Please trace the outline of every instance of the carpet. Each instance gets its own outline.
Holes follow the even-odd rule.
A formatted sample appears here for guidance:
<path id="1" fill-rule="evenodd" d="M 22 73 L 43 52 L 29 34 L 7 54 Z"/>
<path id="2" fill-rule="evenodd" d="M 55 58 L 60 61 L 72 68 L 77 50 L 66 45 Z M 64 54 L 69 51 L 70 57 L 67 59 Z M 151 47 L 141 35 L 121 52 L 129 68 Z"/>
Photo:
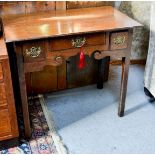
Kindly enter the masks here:
<path id="1" fill-rule="evenodd" d="M 143 81 L 144 73 L 144 66 L 140 65 L 131 65 L 130 67 L 127 96 L 126 100 L 125 117 L 118 117 L 117 112 L 118 109 L 119 93 L 121 78 L 121 66 L 110 66 L 109 80 L 105 83 L 103 89 L 96 89 L 96 85 L 92 85 L 80 88 L 70 89 L 58 92 L 48 94 L 44 97 L 47 108 L 52 113 L 52 117 L 54 120 L 55 126 L 59 135 L 62 137 L 63 142 L 67 147 L 69 153 L 74 154 L 133 154 L 142 154 L 155 153 L 155 121 L 154 117 L 155 111 L 155 102 L 150 103 L 147 97 L 144 92 L 144 85 Z"/>
<path id="2" fill-rule="evenodd" d="M 39 97 L 32 100 L 31 98 L 29 101 L 29 105 L 30 119 L 32 127 L 32 132 L 31 139 L 28 141 L 27 141 L 23 139 L 21 140 L 22 142 L 20 145 L 12 148 L 0 150 L 0 154 L 50 154 L 67 153 L 65 146 L 62 143 L 60 138 L 57 134 L 53 126 L 53 130 L 49 130 L 49 126 L 48 125 L 42 108 L 41 103 L 43 100 L 43 96 L 40 95 Z M 24 133 L 23 123 L 21 120 L 20 127 L 20 132 L 22 132 Z"/>

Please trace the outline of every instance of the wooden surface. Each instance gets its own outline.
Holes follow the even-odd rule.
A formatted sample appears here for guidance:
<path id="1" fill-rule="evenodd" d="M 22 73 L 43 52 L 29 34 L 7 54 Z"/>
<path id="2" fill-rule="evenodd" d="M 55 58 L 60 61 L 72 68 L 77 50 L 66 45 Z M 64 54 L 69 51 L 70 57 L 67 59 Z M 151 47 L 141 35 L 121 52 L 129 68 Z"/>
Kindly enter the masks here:
<path id="1" fill-rule="evenodd" d="M 100 31 L 104 31 L 116 29 L 132 28 L 135 26 L 142 26 L 139 23 L 118 11 L 112 7 L 108 6 L 104 6 L 106 7 L 90 8 L 78 9 L 74 9 L 63 11 L 55 11 L 40 13 L 33 14 L 19 15 L 9 16 L 3 17 L 4 32 L 5 36 L 5 41 L 8 42 L 26 40 L 43 38 L 61 36 L 74 34 L 78 33 L 87 33 Z"/>
<path id="2" fill-rule="evenodd" d="M 2 64 L 0 62 L 0 81 L 4 80 L 3 79 L 3 75 Z"/>
<path id="3" fill-rule="evenodd" d="M 0 39 L 0 140 L 4 140 L 13 138 L 18 137 L 18 130 L 16 114 L 14 98 L 13 90 L 12 85 L 11 75 L 10 70 L 9 61 L 5 44 L 3 39 L 1 37 Z"/>
<path id="4" fill-rule="evenodd" d="M 4 59 L 8 58 L 7 49 L 6 50 L 6 45 L 3 38 L 1 36 L 0 39 L 0 59 Z"/>
<path id="5" fill-rule="evenodd" d="M 55 10 L 55 1 L 8 1 L 2 2 L 1 0 L 0 5 L 0 14 L 3 15 L 20 14 L 34 13 L 40 11 L 40 12 L 47 11 Z"/>
<path id="6" fill-rule="evenodd" d="M 56 8 L 54 9 L 59 10 L 66 10 L 66 1 L 56 1 L 55 4 L 56 2 L 55 6 L 56 4 Z"/>
<path id="7" fill-rule="evenodd" d="M 53 91 L 57 91 L 58 89 L 58 85 L 57 87 L 58 82 L 57 67 L 49 66 L 47 66 L 41 71 L 30 73 L 26 73 L 26 77 L 27 89 L 28 94 L 31 95 L 43 93 L 51 92 L 51 90 Z M 65 73 L 65 70 L 61 70 L 64 71 Z M 53 81 L 55 82 L 52 82 Z"/>
<path id="8" fill-rule="evenodd" d="M 96 60 L 95 61 L 93 57 L 85 56 L 86 65 L 83 70 L 78 69 L 78 66 L 77 68 L 79 61 L 79 54 L 75 56 L 69 58 L 67 62 L 67 88 L 74 88 L 83 86 L 91 84 L 95 84 L 97 80 L 97 71 L 98 67 L 97 64 L 98 64 Z"/>
<path id="9" fill-rule="evenodd" d="M 114 1 L 68 1 L 66 2 L 67 8 L 68 9 L 73 9 L 86 8 L 93 7 L 108 6 L 114 6 Z"/>

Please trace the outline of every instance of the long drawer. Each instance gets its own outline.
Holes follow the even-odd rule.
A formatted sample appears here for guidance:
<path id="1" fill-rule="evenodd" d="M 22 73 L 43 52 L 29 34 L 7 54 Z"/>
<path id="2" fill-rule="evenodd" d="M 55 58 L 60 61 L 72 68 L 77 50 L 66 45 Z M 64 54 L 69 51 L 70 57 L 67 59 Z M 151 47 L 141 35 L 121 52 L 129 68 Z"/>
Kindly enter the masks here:
<path id="1" fill-rule="evenodd" d="M 51 51 L 55 51 L 69 49 L 77 48 L 78 45 L 78 41 L 83 41 L 83 47 L 98 45 L 105 45 L 105 49 L 107 50 L 108 46 L 108 41 L 106 40 L 108 36 L 107 35 L 107 34 L 103 32 L 104 33 L 99 33 L 85 34 L 72 36 L 64 37 L 57 38 L 51 39 L 50 44 L 50 49 Z"/>

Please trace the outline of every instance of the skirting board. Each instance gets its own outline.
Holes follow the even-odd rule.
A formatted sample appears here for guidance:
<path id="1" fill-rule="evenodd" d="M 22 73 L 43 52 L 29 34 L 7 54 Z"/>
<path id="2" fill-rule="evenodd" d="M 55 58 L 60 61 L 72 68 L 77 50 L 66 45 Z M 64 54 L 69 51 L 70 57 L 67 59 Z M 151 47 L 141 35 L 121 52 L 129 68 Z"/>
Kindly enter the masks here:
<path id="1" fill-rule="evenodd" d="M 145 65 L 146 63 L 146 59 L 141 59 L 143 60 L 131 60 L 130 63 L 131 65 L 136 64 L 140 64 Z M 122 61 L 121 63 L 121 60 L 114 60 L 109 62 L 111 63 L 109 64 L 114 65 L 121 65 Z"/>

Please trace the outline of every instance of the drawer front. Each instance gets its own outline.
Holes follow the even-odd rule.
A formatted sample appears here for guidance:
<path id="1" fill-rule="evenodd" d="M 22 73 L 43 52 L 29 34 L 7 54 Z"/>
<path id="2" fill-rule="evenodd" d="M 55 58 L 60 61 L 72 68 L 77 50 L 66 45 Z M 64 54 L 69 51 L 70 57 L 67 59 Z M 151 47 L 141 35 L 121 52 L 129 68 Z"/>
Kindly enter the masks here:
<path id="1" fill-rule="evenodd" d="M 6 99 L 7 101 L 6 97 L 5 86 L 2 82 L 0 85 L 0 107 L 5 106 L 7 104 Z"/>
<path id="2" fill-rule="evenodd" d="M 5 110 L 0 110 L 0 136 L 4 136 L 10 133 L 11 133 L 11 125 L 9 115 L 9 113 L 7 109 L 3 109 Z"/>
<path id="3" fill-rule="evenodd" d="M 41 61 L 45 59 L 45 54 L 46 50 L 47 50 L 45 45 L 45 41 L 31 41 L 23 43 L 23 50 L 24 62 L 28 62 Z"/>
<path id="4" fill-rule="evenodd" d="M 3 75 L 2 64 L 0 62 L 0 81 L 4 80 L 3 79 Z"/>
<path id="5" fill-rule="evenodd" d="M 101 45 L 105 45 L 105 50 L 107 50 L 108 46 L 108 37 L 107 39 L 108 35 L 107 34 L 102 32 L 103 33 L 88 34 L 84 35 L 86 34 L 72 36 L 57 38 L 51 39 L 50 43 L 50 47 L 51 51 L 65 50 L 68 49 L 77 48 L 78 42 L 77 44 L 78 40 L 80 42 L 84 42 L 80 44 L 84 46 L 84 47 L 88 46 Z"/>
<path id="6" fill-rule="evenodd" d="M 110 49 L 112 50 L 123 49 L 127 48 L 128 44 L 128 32 L 127 31 L 125 32 L 112 32 L 110 36 Z"/>

